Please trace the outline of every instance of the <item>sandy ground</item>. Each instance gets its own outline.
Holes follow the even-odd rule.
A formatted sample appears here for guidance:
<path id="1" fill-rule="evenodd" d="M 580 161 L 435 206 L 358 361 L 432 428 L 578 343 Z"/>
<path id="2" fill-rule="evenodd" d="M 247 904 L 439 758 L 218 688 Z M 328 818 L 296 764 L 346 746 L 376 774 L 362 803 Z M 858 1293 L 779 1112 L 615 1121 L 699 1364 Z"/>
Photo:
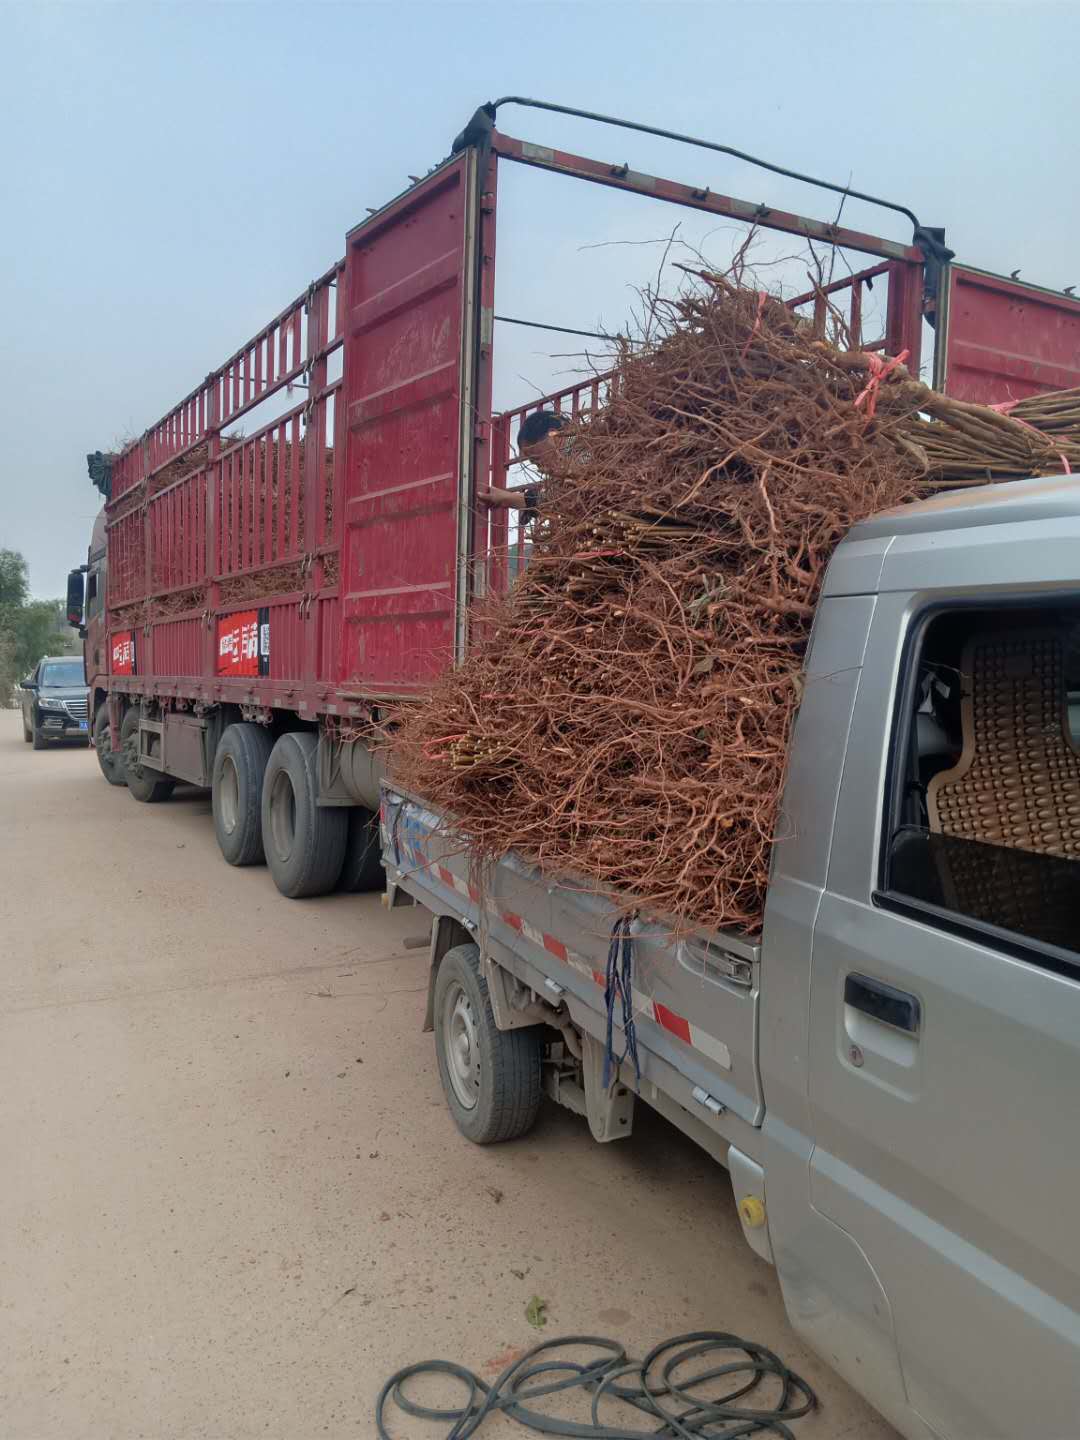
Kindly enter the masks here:
<path id="1" fill-rule="evenodd" d="M 265 869 L 230 870 L 216 850 L 207 795 L 188 790 L 162 806 L 143 806 L 101 780 L 93 753 L 72 748 L 36 753 L 23 744 L 17 711 L 0 713 L 0 1436 L 7 1437 L 371 1437 L 373 1399 L 387 1373 L 412 1360 L 441 1355 L 493 1376 L 513 1351 L 537 1340 L 524 1315 L 532 1295 L 547 1300 L 550 1333 L 613 1334 L 639 1354 L 661 1336 L 704 1327 L 729 1329 L 773 1346 L 819 1390 L 821 1411 L 795 1427 L 802 1440 L 890 1440 L 894 1433 L 800 1343 L 787 1325 L 773 1272 L 744 1246 L 726 1173 L 647 1111 L 627 1143 L 595 1146 L 582 1121 L 549 1105 L 532 1137 L 482 1151 L 459 1138 L 442 1101 L 430 1038 L 420 1032 L 426 956 L 402 943 L 424 930 L 422 911 L 385 912 L 376 896 L 290 902 L 278 896 Z M 499 1417 L 482 1431 L 485 1439 L 528 1433 Z M 394 1433 L 418 1440 L 433 1427 L 407 1420 Z"/>

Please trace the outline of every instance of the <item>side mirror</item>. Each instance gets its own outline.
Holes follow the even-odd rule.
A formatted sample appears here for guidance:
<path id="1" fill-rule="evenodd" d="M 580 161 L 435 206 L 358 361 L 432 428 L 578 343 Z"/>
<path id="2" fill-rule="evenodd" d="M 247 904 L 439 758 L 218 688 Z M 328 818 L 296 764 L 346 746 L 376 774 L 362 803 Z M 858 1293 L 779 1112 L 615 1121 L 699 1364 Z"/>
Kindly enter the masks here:
<path id="1" fill-rule="evenodd" d="M 84 582 L 83 571 L 80 567 L 69 572 L 67 586 L 66 612 L 68 624 L 75 628 L 81 627 L 83 622 L 84 590 Z"/>
<path id="2" fill-rule="evenodd" d="M 20 682 L 19 683 L 19 688 L 30 691 L 37 690 L 39 685 L 29 677 L 28 677 Z"/>

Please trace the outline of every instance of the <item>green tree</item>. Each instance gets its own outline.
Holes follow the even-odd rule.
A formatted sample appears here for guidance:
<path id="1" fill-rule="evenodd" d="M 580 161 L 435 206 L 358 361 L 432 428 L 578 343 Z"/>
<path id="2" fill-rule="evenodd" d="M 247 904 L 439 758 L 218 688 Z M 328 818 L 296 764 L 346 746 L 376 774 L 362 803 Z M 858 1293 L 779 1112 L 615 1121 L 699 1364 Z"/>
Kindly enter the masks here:
<path id="1" fill-rule="evenodd" d="M 27 565 L 21 553 L 8 549 L 0 549 L 0 625 L 7 610 L 22 608 L 29 600 L 29 585 Z"/>
<path id="2" fill-rule="evenodd" d="M 30 600 L 27 566 L 21 553 L 8 549 L 0 549 L 0 705 L 9 706 L 16 702 L 15 688 L 44 654 L 75 653 L 80 648 L 76 632 L 67 626 L 64 602 L 60 600 Z"/>

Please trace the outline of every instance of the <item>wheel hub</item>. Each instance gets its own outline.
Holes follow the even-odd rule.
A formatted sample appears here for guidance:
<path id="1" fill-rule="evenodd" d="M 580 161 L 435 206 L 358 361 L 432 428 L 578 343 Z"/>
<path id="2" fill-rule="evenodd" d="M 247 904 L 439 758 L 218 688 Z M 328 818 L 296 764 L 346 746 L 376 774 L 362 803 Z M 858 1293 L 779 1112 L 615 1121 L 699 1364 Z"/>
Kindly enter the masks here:
<path id="1" fill-rule="evenodd" d="M 478 1029 L 472 1006 L 468 996 L 460 986 L 455 986 L 447 998 L 444 1023 L 444 1045 L 450 1079 L 456 1098 L 465 1109 L 471 1110 L 478 1104 L 480 1090 L 481 1068 Z"/>
<path id="2" fill-rule="evenodd" d="M 280 769 L 274 777 L 270 794 L 270 825 L 271 839 L 277 856 L 283 864 L 288 860 L 294 846 L 296 826 L 296 802 L 291 780 L 286 771 Z"/>
<path id="3" fill-rule="evenodd" d="M 219 785 L 219 811 L 224 830 L 230 835 L 235 831 L 239 812 L 239 785 L 237 771 L 231 755 L 225 755 L 223 762 Z"/>

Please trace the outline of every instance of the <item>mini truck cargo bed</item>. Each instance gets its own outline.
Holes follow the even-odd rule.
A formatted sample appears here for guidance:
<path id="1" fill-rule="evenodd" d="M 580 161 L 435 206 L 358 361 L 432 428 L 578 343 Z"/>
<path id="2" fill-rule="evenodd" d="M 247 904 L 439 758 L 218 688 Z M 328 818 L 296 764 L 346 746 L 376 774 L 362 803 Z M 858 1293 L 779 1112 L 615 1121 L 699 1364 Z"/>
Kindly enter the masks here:
<path id="1" fill-rule="evenodd" d="M 548 1024 L 572 1023 L 607 1049 L 608 1021 L 605 994 L 614 927 L 626 916 L 625 908 L 567 876 L 556 882 L 512 854 L 490 865 L 480 866 L 452 825 L 422 802 L 388 784 L 383 787 L 382 814 L 383 856 L 393 904 L 402 890 L 437 916 L 452 920 L 478 939 L 490 986 L 504 988 L 503 975 L 512 977 L 509 1005 L 525 1005 L 532 1024 L 548 1009 Z M 735 935 L 675 934 L 660 923 L 629 918 L 633 1020 L 639 1075 L 629 1054 L 619 1065 L 619 1080 L 666 1113 L 665 1096 L 719 1138 L 718 1117 L 726 1113 L 752 1127 L 760 1126 L 764 1112 L 757 1047 L 760 965 L 759 945 Z M 612 1049 L 617 1059 L 628 1049 L 621 1002 L 612 1011 Z"/>

